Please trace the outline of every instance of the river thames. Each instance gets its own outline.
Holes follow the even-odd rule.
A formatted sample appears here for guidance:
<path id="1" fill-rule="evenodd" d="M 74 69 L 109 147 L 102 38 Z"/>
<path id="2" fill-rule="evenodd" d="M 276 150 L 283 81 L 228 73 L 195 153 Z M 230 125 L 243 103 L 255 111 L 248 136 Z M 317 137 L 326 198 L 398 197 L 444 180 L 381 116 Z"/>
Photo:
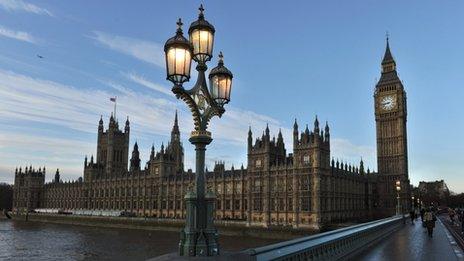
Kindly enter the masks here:
<path id="1" fill-rule="evenodd" d="M 168 253 L 177 251 L 179 232 L 152 231 L 125 229 L 105 228 L 32 222 L 0 220 L 0 260 L 143 260 Z M 277 242 L 279 240 L 263 239 L 248 237 L 220 236 L 220 243 L 222 251 L 236 251 Z"/>

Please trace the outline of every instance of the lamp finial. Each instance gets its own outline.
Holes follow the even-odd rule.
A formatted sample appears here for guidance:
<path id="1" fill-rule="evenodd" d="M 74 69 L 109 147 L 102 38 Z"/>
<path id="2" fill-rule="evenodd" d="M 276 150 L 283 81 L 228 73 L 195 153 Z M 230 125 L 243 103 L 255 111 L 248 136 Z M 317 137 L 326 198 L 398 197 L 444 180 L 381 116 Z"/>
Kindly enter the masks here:
<path id="1" fill-rule="evenodd" d="M 176 24 L 177 24 L 177 32 L 182 32 L 182 28 L 183 22 L 182 24 L 181 18 L 179 18 Z"/>
<path id="2" fill-rule="evenodd" d="M 202 18 L 204 17 L 204 12 L 205 8 L 204 10 L 202 3 L 198 9 L 200 12 L 199 13 L 199 17 Z"/>
<path id="3" fill-rule="evenodd" d="M 220 51 L 219 56 L 218 54 L 219 59 L 218 63 L 221 65 L 225 64 L 224 63 L 223 57 L 224 58 L 222 51 Z"/>

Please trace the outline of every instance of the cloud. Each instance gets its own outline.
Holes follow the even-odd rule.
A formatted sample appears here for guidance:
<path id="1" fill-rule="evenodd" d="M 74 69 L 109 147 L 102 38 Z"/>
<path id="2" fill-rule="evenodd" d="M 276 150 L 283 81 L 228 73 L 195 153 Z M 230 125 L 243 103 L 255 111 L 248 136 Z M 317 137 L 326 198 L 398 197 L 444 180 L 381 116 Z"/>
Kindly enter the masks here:
<path id="1" fill-rule="evenodd" d="M 346 139 L 338 138 L 331 138 L 331 154 L 336 161 L 338 159 L 348 163 L 355 164 L 355 166 L 358 166 L 362 156 L 365 168 L 370 168 L 371 172 L 376 165 L 376 148 L 371 146 L 354 144 L 350 141 Z"/>
<path id="2" fill-rule="evenodd" d="M 40 136 L 40 135 L 19 134 L 14 132 L 2 132 L 0 135 L 0 145 L 1 143 L 0 152 L 2 152 L 2 163 L 0 166 L 0 181 L 12 183 L 14 170 L 17 167 L 25 167 L 31 165 L 36 168 L 46 165 L 49 173 L 59 168 L 65 175 L 66 179 L 75 179 L 83 174 L 83 154 L 89 154 L 93 151 L 95 146 L 89 141 L 84 142 L 79 140 Z M 48 174 L 47 178 L 53 177 Z"/>
<path id="3" fill-rule="evenodd" d="M 128 73 L 124 74 L 128 79 L 134 82 L 146 87 L 161 93 L 165 94 L 169 96 L 174 96 L 174 94 L 167 88 L 158 84 L 152 82 L 146 79 L 146 78 L 135 73 Z"/>
<path id="4" fill-rule="evenodd" d="M 165 61 L 163 48 L 160 44 L 148 41 L 132 38 L 122 36 L 114 35 L 108 33 L 97 31 L 93 31 L 94 35 L 89 37 L 95 40 L 99 43 L 111 49 L 133 57 L 142 61 L 161 67 L 165 68 Z"/>
<path id="5" fill-rule="evenodd" d="M 195 160 L 194 152 L 187 139 L 193 127 L 193 121 L 189 111 L 183 102 L 179 101 L 159 90 L 153 93 L 139 92 L 122 84 L 103 79 L 99 81 L 109 87 L 97 89 L 71 86 L 0 69 L 0 155 L 0 167 L 13 169 L 17 165 L 24 164 L 45 165 L 51 168 L 63 168 L 63 177 L 75 179 L 82 174 L 82 163 L 84 155 L 95 153 L 96 146 L 95 141 L 88 137 L 95 137 L 99 116 L 103 111 L 106 126 L 108 114 L 113 108 L 109 98 L 116 94 L 118 103 L 117 114 L 122 126 L 126 115 L 129 115 L 131 123 L 131 141 L 138 140 L 141 148 L 142 160 L 147 160 L 148 149 L 156 134 L 158 139 L 155 144 L 158 149 L 162 140 L 167 140 L 171 130 L 175 110 L 179 110 L 179 121 L 185 148 L 185 168 L 193 168 Z M 292 151 L 292 129 L 286 127 L 275 118 L 228 105 L 222 119 L 214 118 L 210 125 L 210 130 L 213 134 L 214 143 L 209 146 L 207 155 L 209 164 L 213 164 L 211 159 L 224 158 L 229 167 L 232 163 L 237 167 L 246 162 L 246 143 L 248 128 L 252 127 L 254 138 L 259 137 L 268 123 L 272 134 L 276 135 L 281 128 L 288 153 Z M 356 145 L 341 139 L 332 139 L 332 154 L 355 163 L 359 162 L 360 155 L 366 159 L 374 155 L 374 149 L 366 146 Z M 143 79 L 142 84 L 153 86 L 148 80 L 133 73 L 134 79 Z M 161 92 L 163 97 L 157 97 Z"/>
<path id="6" fill-rule="evenodd" d="M 0 36 L 1 36 L 17 40 L 32 43 L 37 43 L 37 39 L 36 39 L 31 35 L 29 33 L 20 31 L 16 31 L 0 26 Z"/>
<path id="7" fill-rule="evenodd" d="M 44 8 L 39 7 L 33 4 L 25 2 L 21 0 L 0 0 L 0 7 L 8 11 L 19 11 L 31 13 L 40 15 L 44 15 L 53 16 L 53 14 L 48 10 Z"/>

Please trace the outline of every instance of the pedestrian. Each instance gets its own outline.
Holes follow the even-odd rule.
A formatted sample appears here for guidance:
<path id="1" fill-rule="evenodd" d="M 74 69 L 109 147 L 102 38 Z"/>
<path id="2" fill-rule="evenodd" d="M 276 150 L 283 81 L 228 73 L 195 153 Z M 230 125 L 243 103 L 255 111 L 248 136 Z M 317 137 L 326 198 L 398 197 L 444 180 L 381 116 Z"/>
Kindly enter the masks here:
<path id="1" fill-rule="evenodd" d="M 410 213 L 409 211 L 411 222 L 411 224 L 414 224 L 415 214 L 415 213 L 414 209 L 411 209 Z"/>
<path id="2" fill-rule="evenodd" d="M 433 237 L 433 230 L 435 226 L 436 217 L 431 208 L 430 208 L 425 212 L 424 217 L 424 219 L 427 230 L 429 237 Z"/>
<path id="3" fill-rule="evenodd" d="M 454 225 L 454 218 L 456 213 L 455 212 L 452 208 L 449 208 L 449 214 L 448 212 L 451 223 L 451 225 Z"/>
<path id="4" fill-rule="evenodd" d="M 424 218 L 425 210 L 424 208 L 421 208 L 420 213 L 421 217 L 421 221 L 424 222 Z"/>
<path id="5" fill-rule="evenodd" d="M 464 234 L 464 213 L 462 210 L 461 212 L 460 220 L 461 222 L 461 232 L 463 236 Z"/>

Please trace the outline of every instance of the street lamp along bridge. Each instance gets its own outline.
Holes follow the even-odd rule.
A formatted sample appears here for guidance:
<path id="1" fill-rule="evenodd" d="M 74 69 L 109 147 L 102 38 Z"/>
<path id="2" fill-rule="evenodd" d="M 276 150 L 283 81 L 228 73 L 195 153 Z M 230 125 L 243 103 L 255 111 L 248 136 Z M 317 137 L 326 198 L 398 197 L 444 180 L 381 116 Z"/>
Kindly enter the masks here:
<path id="1" fill-rule="evenodd" d="M 198 19 L 191 24 L 189 30 L 189 41 L 183 35 L 181 18 L 177 22 L 177 30 L 175 36 L 167 40 L 164 47 L 166 59 L 167 79 L 173 83 L 172 91 L 178 99 L 182 99 L 188 106 L 192 113 L 194 121 L 194 127 L 189 140 L 196 147 L 195 190 L 187 192 L 185 196 L 186 204 L 186 220 L 185 227 L 181 232 L 179 247 L 179 256 L 210 256 L 219 255 L 218 233 L 213 224 L 215 195 L 212 191 L 205 192 L 205 157 L 206 145 L 210 144 L 212 140 L 211 134 L 207 129 L 208 124 L 212 117 L 216 116 L 221 117 L 225 110 L 223 106 L 229 102 L 233 75 L 224 65 L 222 52 L 220 51 L 218 65 L 212 69 L 208 77 L 209 81 L 209 91 L 205 75 L 207 68 L 206 62 L 211 60 L 213 52 L 214 35 L 215 31 L 214 26 L 204 19 L 204 7 L 200 5 Z M 183 83 L 189 81 L 192 58 L 197 64 L 196 69 L 198 73 L 197 83 L 189 90 L 184 89 Z"/>

